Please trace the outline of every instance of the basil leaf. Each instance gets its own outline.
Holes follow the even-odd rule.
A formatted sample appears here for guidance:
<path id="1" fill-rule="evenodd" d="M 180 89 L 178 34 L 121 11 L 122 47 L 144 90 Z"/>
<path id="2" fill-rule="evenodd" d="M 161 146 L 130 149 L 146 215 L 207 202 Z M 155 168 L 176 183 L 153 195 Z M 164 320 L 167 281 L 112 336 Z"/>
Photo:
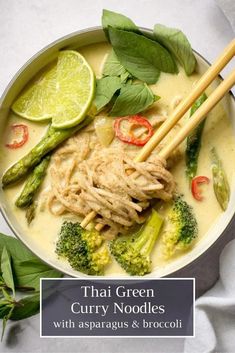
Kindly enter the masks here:
<path id="1" fill-rule="evenodd" d="M 129 115 L 136 114 L 146 109 L 153 104 L 156 99 L 153 93 L 147 85 L 142 83 L 130 85 L 124 85 L 121 89 L 120 95 L 117 98 L 111 111 L 109 115 L 114 116 L 124 116 Z"/>
<path id="2" fill-rule="evenodd" d="M 15 287 L 23 287 L 30 288 L 39 289 L 39 279 L 42 277 L 53 277 L 57 278 L 62 276 L 62 274 L 44 263 L 39 259 L 20 242 L 16 239 L 12 237 L 0 234 L 0 253 L 3 251 L 4 245 L 11 257 L 12 270 L 14 279 Z"/>
<path id="3" fill-rule="evenodd" d="M 120 62 L 117 57 L 113 49 L 111 51 L 106 60 L 103 70 L 103 75 L 106 76 L 118 76 L 127 75 L 128 73 L 128 77 L 130 75 L 128 72 Z"/>
<path id="4" fill-rule="evenodd" d="M 98 112 L 107 104 L 110 102 L 113 96 L 121 87 L 121 81 L 119 77 L 104 77 L 98 80 L 97 79 L 96 96 L 94 102 L 96 106 Z"/>
<path id="5" fill-rule="evenodd" d="M 0 289 L 2 289 L 5 285 L 5 283 L 1 275 L 0 276 Z"/>
<path id="6" fill-rule="evenodd" d="M 12 301 L 12 297 L 11 296 L 6 289 L 2 288 L 2 294 L 5 299 L 5 300 L 10 301 Z"/>
<path id="7" fill-rule="evenodd" d="M 15 289 L 14 282 L 11 265 L 11 259 L 6 248 L 6 246 L 4 246 L 2 251 L 1 260 L 1 268 L 2 276 L 4 280 L 7 287 L 11 289 L 13 293 L 14 298 L 15 296 Z"/>
<path id="8" fill-rule="evenodd" d="M 38 313 L 40 308 L 40 296 L 38 292 L 37 294 L 29 296 L 27 296 L 18 301 L 12 312 L 10 319 L 13 320 L 21 320 L 29 317 L 34 315 Z"/>
<path id="9" fill-rule="evenodd" d="M 135 77 L 149 84 L 155 83 L 158 79 L 161 71 L 172 73 L 177 73 L 177 67 L 174 60 L 168 51 L 158 43 L 141 35 L 135 34 L 137 33 L 128 32 L 109 27 L 108 29 L 111 43 L 116 54 L 121 63 L 125 68 L 129 72 Z"/>
<path id="10" fill-rule="evenodd" d="M 3 317 L 2 328 L 1 341 L 2 341 L 5 331 L 7 322 L 11 316 L 12 312 L 14 308 L 14 305 L 12 305 L 12 306 L 7 314 Z"/>
<path id="11" fill-rule="evenodd" d="M 0 319 L 2 319 L 8 314 L 11 309 L 13 304 L 10 304 L 8 300 L 2 300 L 4 299 L 0 300 Z"/>
<path id="12" fill-rule="evenodd" d="M 63 276 L 62 274 L 46 265 L 35 256 L 16 239 L 12 237 L 0 234 L 0 243 L 1 265 L 2 276 L 7 286 L 13 290 L 13 294 L 15 295 L 15 288 L 20 289 L 33 288 L 31 289 L 39 290 L 40 282 L 40 277 L 50 277 L 54 278 Z M 26 318 L 36 314 L 39 310 L 40 302 L 39 293 L 35 293 L 34 295 L 24 297 L 17 302 L 14 301 L 14 300 L 4 288 L 1 289 L 2 295 L 0 299 L 0 316 L 3 320 L 2 329 L 2 339 L 3 337 L 7 322 L 9 319 L 18 320 Z M 2 279 L 0 276 L 1 284 L 3 287 Z"/>
<path id="13" fill-rule="evenodd" d="M 127 84 L 132 83 L 131 77 L 132 77 L 126 70 L 126 73 L 124 73 L 120 76 L 121 82 L 122 83 L 129 83 Z"/>
<path id="14" fill-rule="evenodd" d="M 40 288 L 40 278 L 44 277 L 51 278 L 49 277 L 56 278 L 60 277 L 63 275 L 61 273 L 53 269 L 46 264 L 42 262 L 36 258 L 32 258 L 32 259 L 24 261 L 18 262 L 18 261 L 14 263 L 14 267 L 15 283 L 16 287 L 27 287 L 36 289 L 34 290 L 39 290 Z"/>
<path id="15" fill-rule="evenodd" d="M 2 253 L 4 246 L 5 246 L 12 259 L 12 261 L 13 265 L 15 260 L 21 261 L 19 260 L 26 260 L 35 257 L 32 252 L 25 247 L 22 243 L 15 238 L 0 233 L 0 253 Z"/>
<path id="16" fill-rule="evenodd" d="M 196 64 L 196 60 L 194 55 L 190 44 L 187 38 L 182 31 L 173 28 L 169 28 L 160 24 L 154 25 L 154 33 L 156 40 L 168 49 L 176 58 L 183 67 L 187 75 L 191 75 L 194 72 Z"/>
<path id="17" fill-rule="evenodd" d="M 103 29 L 108 39 L 109 39 L 108 27 L 111 26 L 115 28 L 122 29 L 128 31 L 133 31 L 137 33 L 141 33 L 140 32 L 138 28 L 131 19 L 121 14 L 104 9 L 103 11 L 102 18 L 102 23 Z"/>

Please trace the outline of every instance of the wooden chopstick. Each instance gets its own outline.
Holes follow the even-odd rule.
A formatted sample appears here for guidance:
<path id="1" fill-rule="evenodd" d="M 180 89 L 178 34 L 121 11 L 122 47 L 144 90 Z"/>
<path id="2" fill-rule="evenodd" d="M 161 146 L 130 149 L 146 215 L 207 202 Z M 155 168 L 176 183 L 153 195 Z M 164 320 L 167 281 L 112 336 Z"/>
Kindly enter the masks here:
<path id="1" fill-rule="evenodd" d="M 185 125 L 181 128 L 173 139 L 166 145 L 161 149 L 158 155 L 166 159 L 167 159 L 174 150 L 198 125 L 213 108 L 225 95 L 235 84 L 235 69 L 230 74 L 213 92 L 201 106 L 197 110 Z"/>
<path id="2" fill-rule="evenodd" d="M 224 50 L 214 63 L 210 67 L 199 80 L 188 96 L 183 100 L 180 103 L 176 108 L 173 113 L 159 128 L 134 159 L 135 162 L 141 162 L 147 159 L 151 153 L 188 110 L 196 100 L 212 82 L 226 65 L 235 55 L 235 39 L 230 42 L 230 43 Z M 181 130 L 177 135 L 177 139 L 172 140 L 168 147 L 166 145 L 160 153 L 161 156 L 167 158 L 174 149 L 173 145 L 178 146 L 187 135 L 186 126 L 185 126 L 182 133 Z M 200 122 L 203 118 L 223 96 L 232 86 L 230 86 L 221 97 L 217 100 L 217 96 L 212 99 L 212 107 L 208 110 L 205 108 L 206 113 L 200 109 L 206 104 L 204 103 L 194 115 L 194 119 L 190 119 L 191 125 L 195 120 L 195 114 L 202 111 L 204 115 L 200 116 Z M 81 221 L 81 225 L 84 229 L 96 216 L 96 211 L 92 211 Z M 103 228 L 103 224 L 97 224 L 95 228 L 100 231 Z M 220 97 L 220 90 L 219 92 L 218 96 Z M 231 76 L 229 80 L 232 80 Z M 213 101 L 216 101 L 213 105 Z M 222 88 L 226 86 L 222 86 Z"/>
<path id="3" fill-rule="evenodd" d="M 200 123 L 213 108 L 224 96 L 231 88 L 235 83 L 235 69 L 216 89 L 208 98 L 198 110 L 194 113 L 192 118 L 183 126 L 172 140 L 166 145 L 162 148 L 158 154 L 162 158 L 167 159 L 171 154 L 178 146 Z M 98 223 L 95 228 L 99 231 L 103 228 L 104 225 Z"/>
<path id="4" fill-rule="evenodd" d="M 151 153 L 167 134 L 189 109 L 195 101 L 204 91 L 212 82 L 226 65 L 233 57 L 235 54 L 235 38 L 225 49 L 223 52 L 204 74 L 199 80 L 195 86 L 189 94 L 185 99 L 181 101 L 172 114 L 159 128 L 152 137 L 142 149 L 135 159 L 135 162 L 141 162 L 147 159 Z"/>

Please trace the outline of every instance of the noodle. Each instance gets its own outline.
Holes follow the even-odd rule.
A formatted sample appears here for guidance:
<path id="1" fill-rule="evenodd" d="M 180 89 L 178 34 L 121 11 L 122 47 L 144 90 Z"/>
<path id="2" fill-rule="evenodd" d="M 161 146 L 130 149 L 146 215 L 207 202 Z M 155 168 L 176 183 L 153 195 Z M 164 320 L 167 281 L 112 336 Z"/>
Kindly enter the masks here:
<path id="1" fill-rule="evenodd" d="M 147 161 L 137 163 L 133 161 L 133 154 L 137 152 L 120 144 L 113 144 L 108 148 L 101 147 L 97 140 L 94 141 L 94 133 L 83 132 L 72 138 L 55 153 L 50 170 L 52 193 L 48 202 L 48 206 L 51 212 L 59 215 L 65 212 L 70 212 L 80 216 L 86 216 L 89 212 L 94 211 L 97 213 L 96 221 L 101 223 L 110 227 L 112 235 L 123 231 L 137 223 L 141 223 L 145 220 L 140 213 L 150 206 L 150 200 L 155 199 L 170 200 L 175 186 L 173 178 L 170 172 L 166 170 L 166 162 L 153 153 Z M 59 203 L 62 207 L 57 207 Z M 131 169 L 132 173 L 128 173 Z"/>

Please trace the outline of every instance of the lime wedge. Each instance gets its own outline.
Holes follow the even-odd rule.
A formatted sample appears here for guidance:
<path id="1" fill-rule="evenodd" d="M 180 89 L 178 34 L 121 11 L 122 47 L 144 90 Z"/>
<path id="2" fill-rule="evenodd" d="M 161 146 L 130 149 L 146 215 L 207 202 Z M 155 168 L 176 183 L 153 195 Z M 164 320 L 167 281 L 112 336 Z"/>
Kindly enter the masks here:
<path id="1" fill-rule="evenodd" d="M 23 93 L 12 106 L 13 111 L 19 115 L 30 120 L 45 120 L 51 118 L 53 127 L 58 128 L 68 128 L 76 125 L 84 119 L 91 105 L 95 89 L 95 77 L 91 68 L 83 56 L 77 52 L 72 50 L 60 51 L 58 58 L 57 66 L 49 71 Z"/>
<path id="2" fill-rule="evenodd" d="M 60 52 L 58 59 L 57 68 L 56 93 L 56 98 L 54 102 L 54 113 L 52 119 L 52 126 L 56 128 L 66 128 L 71 127 L 79 123 L 85 116 L 91 105 L 95 90 L 95 77 L 91 68 L 82 55 L 75 51 L 69 50 Z"/>
<path id="3" fill-rule="evenodd" d="M 52 109 L 55 97 L 56 83 L 56 75 L 57 71 L 55 66 L 49 71 L 45 72 L 40 78 L 31 85 L 27 87 L 15 102 L 12 106 L 12 110 L 17 114 L 27 119 L 35 121 L 42 121 L 51 118 L 53 113 Z"/>

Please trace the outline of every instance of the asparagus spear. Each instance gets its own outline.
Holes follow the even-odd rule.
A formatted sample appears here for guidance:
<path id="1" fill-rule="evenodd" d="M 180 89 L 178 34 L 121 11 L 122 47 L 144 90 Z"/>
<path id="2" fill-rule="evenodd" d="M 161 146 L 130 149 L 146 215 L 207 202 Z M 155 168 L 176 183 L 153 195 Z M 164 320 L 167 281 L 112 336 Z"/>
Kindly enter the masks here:
<path id="1" fill-rule="evenodd" d="M 92 119 L 91 117 L 87 117 L 83 122 L 75 127 L 67 129 L 61 130 L 57 130 L 51 127 L 49 127 L 46 135 L 42 139 L 29 153 L 7 170 L 2 179 L 2 187 L 6 187 L 6 186 L 19 181 L 21 179 L 31 170 L 38 164 L 39 164 L 42 158 L 57 147 L 61 143 L 67 139 L 79 130 L 90 123 Z"/>
<path id="2" fill-rule="evenodd" d="M 32 204 L 34 197 L 42 182 L 46 173 L 46 170 L 49 164 L 50 158 L 50 156 L 46 156 L 33 170 L 29 176 L 27 181 L 20 195 L 16 201 L 16 206 L 20 208 L 24 208 L 29 206 Z"/>
<path id="3" fill-rule="evenodd" d="M 213 149 L 212 147 L 211 152 L 212 168 L 213 182 L 213 186 L 216 197 L 218 202 L 223 210 L 225 211 L 227 208 L 230 196 L 230 189 L 226 174 L 223 168 L 222 163 L 214 147 Z"/>
<path id="4" fill-rule="evenodd" d="M 32 221 L 35 217 L 36 207 L 37 207 L 35 202 L 33 201 L 31 205 L 27 208 L 26 213 L 26 218 L 28 225 L 30 225 Z"/>
<path id="5" fill-rule="evenodd" d="M 191 181 L 194 176 L 196 175 L 198 163 L 198 159 L 200 151 L 201 145 L 201 138 L 203 130 L 205 124 L 205 120 L 203 120 L 193 132 L 189 135 L 187 139 L 186 156 L 186 174 L 188 177 L 190 181 Z M 207 98 L 207 97 L 205 93 L 203 93 L 196 101 L 193 105 L 190 111 L 190 117 L 194 114 L 197 109 L 202 105 Z"/>

